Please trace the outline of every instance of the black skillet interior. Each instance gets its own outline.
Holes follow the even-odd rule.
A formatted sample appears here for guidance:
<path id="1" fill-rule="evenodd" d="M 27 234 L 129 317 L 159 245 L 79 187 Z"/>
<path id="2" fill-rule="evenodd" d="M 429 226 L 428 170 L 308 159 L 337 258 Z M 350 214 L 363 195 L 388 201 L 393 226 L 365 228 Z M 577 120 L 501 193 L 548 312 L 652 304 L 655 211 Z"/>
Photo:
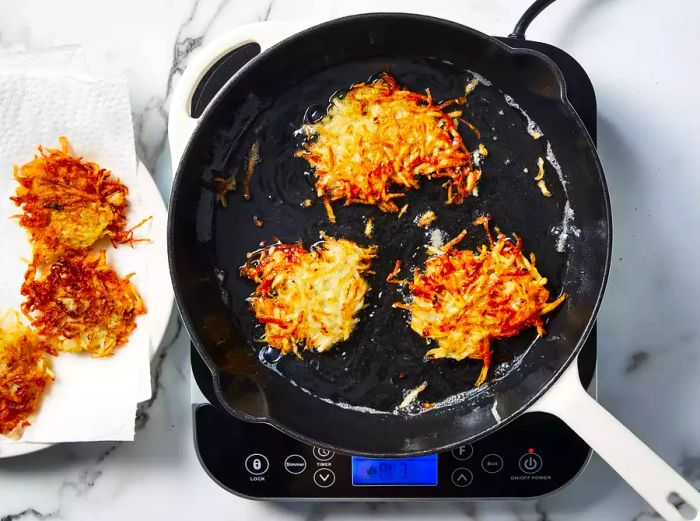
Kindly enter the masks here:
<path id="1" fill-rule="evenodd" d="M 516 52 L 481 34 L 453 23 L 409 15 L 367 15 L 330 22 L 293 38 L 255 59 L 230 83 L 208 109 L 181 162 L 171 204 L 170 248 L 172 271 L 181 312 L 197 346 L 212 369 L 223 403 L 233 413 L 248 419 L 263 419 L 298 437 L 345 452 L 393 455 L 434 451 L 475 438 L 499 426 L 491 411 L 495 403 L 503 422 L 519 412 L 541 392 L 574 355 L 589 327 L 605 280 L 609 250 L 609 212 L 602 174 L 590 141 L 572 109 L 560 99 L 561 80 L 553 65 L 536 53 Z M 429 88 L 436 99 L 459 96 L 476 71 L 494 84 L 480 84 L 470 97 L 464 114 L 481 132 L 480 140 L 465 126 L 460 130 L 471 151 L 481 142 L 490 152 L 483 161 L 479 195 L 458 206 L 444 206 L 445 190 L 435 181 L 406 196 L 409 209 L 401 220 L 370 207 L 335 205 L 337 224 L 331 224 L 318 200 L 311 208 L 302 207 L 302 200 L 313 197 L 313 179 L 305 161 L 293 156 L 302 138 L 295 132 L 310 114 L 324 111 L 330 95 L 386 69 L 402 84 L 414 90 Z M 429 384 L 420 401 L 437 402 L 471 389 L 480 369 L 480 362 L 422 361 L 427 344 L 407 327 L 405 313 L 390 306 L 402 297 L 401 289 L 384 281 L 397 258 L 409 268 L 425 261 L 425 245 L 436 228 L 449 240 L 465 227 L 470 232 L 462 247 L 474 247 L 487 240 L 482 230 L 471 225 L 475 217 L 486 214 L 505 232 L 522 235 L 527 250 L 534 251 L 553 296 L 565 290 L 570 297 L 549 323 L 550 335 L 538 340 L 533 330 L 494 345 L 494 367 L 488 384 L 449 406 L 413 415 L 373 414 L 363 410 L 337 406 L 331 401 L 382 411 L 394 410 L 404 392 L 425 381 Z M 254 286 L 237 275 L 247 253 L 278 238 L 286 242 L 302 241 L 307 247 L 317 241 L 320 230 L 364 244 L 380 245 L 367 306 L 351 339 L 327 354 L 279 358 L 274 350 L 254 341 L 263 333 L 244 302 Z M 534 181 L 538 157 L 546 158 L 549 142 L 564 173 L 565 186 L 547 162 L 545 178 L 553 197 L 545 199 Z M 216 203 L 211 179 L 219 175 L 237 177 L 239 190 L 230 195 L 226 209 Z M 260 159 L 251 181 L 251 200 L 245 200 L 240 189 L 252 143 L 258 143 Z M 536 141 L 526 130 L 527 120 L 503 95 L 511 95 L 540 126 L 546 136 Z M 557 252 L 567 200 L 576 215 L 563 252 Z M 414 217 L 431 208 L 439 218 L 427 231 L 414 224 Z M 362 235 L 367 218 L 375 221 L 373 238 Z M 265 223 L 261 229 L 254 224 L 255 217 Z"/>
<path id="2" fill-rule="evenodd" d="M 523 236 L 526 246 L 537 252 L 542 272 L 550 276 L 550 290 L 557 296 L 561 290 L 567 257 L 555 251 L 556 236 L 552 232 L 553 223 L 561 221 L 566 196 L 552 168 L 546 178 L 554 196 L 545 199 L 534 181 L 538 157 L 546 157 L 545 140 L 536 141 L 526 132 L 522 114 L 508 105 L 498 88 L 479 85 L 465 110 L 466 118 L 480 129 L 481 140 L 464 124 L 460 131 L 470 150 L 476 150 L 481 141 L 490 153 L 482 162 L 484 173 L 477 197 L 470 197 L 463 205 L 443 205 L 447 193 L 439 181 L 424 184 L 423 189 L 411 192 L 398 205 L 409 204 L 404 217 L 384 213 L 372 206 L 334 204 L 338 223 L 330 224 L 322 203 L 314 196 L 313 177 L 305 160 L 294 156 L 303 137 L 293 135 L 303 122 L 305 112 L 325 112 L 329 96 L 337 90 L 384 70 L 390 71 L 400 83 L 414 90 L 429 88 L 437 100 L 460 96 L 473 74 L 436 60 L 381 58 L 335 65 L 308 77 L 259 112 L 240 141 L 234 145 L 229 138 L 223 146 L 232 153 L 213 170 L 237 177 L 238 187 L 243 184 L 247 154 L 254 142 L 259 143 L 260 161 L 252 177 L 250 202 L 244 199 L 242 189 L 231 195 L 228 207 L 215 209 L 214 225 L 215 265 L 225 272 L 223 287 L 238 327 L 253 349 L 262 351 L 262 358 L 279 372 L 319 397 L 389 412 L 402 401 L 402 393 L 426 381 L 428 385 L 420 400 L 433 403 L 470 388 L 481 370 L 481 362 L 444 360 L 423 363 L 427 343 L 406 326 L 406 313 L 392 308 L 392 303 L 403 298 L 399 287 L 384 280 L 398 258 L 402 263 L 406 277 L 413 266 L 421 266 L 426 258 L 426 246 L 435 232 L 449 240 L 466 228 L 470 234 L 462 246 L 475 247 L 487 241 L 484 230 L 471 225 L 477 216 L 487 214 L 505 231 L 514 231 Z M 292 356 L 279 359 L 278 352 L 250 342 L 263 334 L 245 300 L 255 285 L 237 276 L 236 269 L 261 242 L 271 243 L 275 237 L 286 243 L 301 240 L 307 247 L 318 241 L 321 230 L 335 237 L 346 237 L 362 245 L 377 244 L 381 250 L 373 266 L 377 274 L 369 278 L 372 289 L 358 327 L 350 340 L 325 354 L 307 353 L 302 360 Z M 495 362 L 510 362 L 525 351 L 535 338 L 534 330 L 494 346 Z M 416 217 L 430 209 L 439 217 L 427 230 L 415 224 Z M 368 239 L 363 233 L 367 219 L 373 219 L 375 233 Z M 317 202 L 310 209 L 301 204 L 306 198 Z M 261 229 L 254 224 L 254 216 L 265 223 Z M 234 227 L 236 240 L 231 240 Z"/>

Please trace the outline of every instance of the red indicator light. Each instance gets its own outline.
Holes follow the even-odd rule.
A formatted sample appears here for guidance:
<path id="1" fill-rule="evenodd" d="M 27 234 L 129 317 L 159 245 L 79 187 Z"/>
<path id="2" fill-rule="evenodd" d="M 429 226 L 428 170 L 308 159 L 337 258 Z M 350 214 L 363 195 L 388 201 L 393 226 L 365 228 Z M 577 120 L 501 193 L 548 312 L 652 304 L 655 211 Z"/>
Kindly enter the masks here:
<path id="1" fill-rule="evenodd" d="M 528 453 L 532 454 L 536 451 L 533 448 L 529 448 L 528 451 Z"/>

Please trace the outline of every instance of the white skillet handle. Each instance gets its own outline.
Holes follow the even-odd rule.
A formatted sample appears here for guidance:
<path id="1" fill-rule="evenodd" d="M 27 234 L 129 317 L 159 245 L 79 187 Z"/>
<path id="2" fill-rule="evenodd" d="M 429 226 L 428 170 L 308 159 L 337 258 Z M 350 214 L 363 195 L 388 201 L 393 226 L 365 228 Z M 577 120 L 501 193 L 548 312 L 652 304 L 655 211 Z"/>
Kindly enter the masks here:
<path id="1" fill-rule="evenodd" d="M 563 420 L 656 510 L 666 521 L 677 521 L 700 520 L 700 493 L 621 423 L 591 397 L 581 385 L 576 361 L 574 361 L 548 392 L 539 399 L 530 409 L 554 414 Z M 695 516 L 685 518 L 669 500 L 669 495 L 676 494 L 695 510 Z"/>
<path id="2" fill-rule="evenodd" d="M 287 37 L 304 28 L 294 23 L 266 21 L 242 26 L 231 31 L 198 50 L 190 59 L 186 69 L 179 80 L 173 93 L 170 109 L 168 127 L 169 140 L 173 170 L 175 172 L 183 151 L 197 123 L 197 119 L 190 117 L 190 106 L 193 94 L 201 79 L 218 60 L 230 52 L 244 45 L 251 43 L 257 43 L 263 51 Z"/>

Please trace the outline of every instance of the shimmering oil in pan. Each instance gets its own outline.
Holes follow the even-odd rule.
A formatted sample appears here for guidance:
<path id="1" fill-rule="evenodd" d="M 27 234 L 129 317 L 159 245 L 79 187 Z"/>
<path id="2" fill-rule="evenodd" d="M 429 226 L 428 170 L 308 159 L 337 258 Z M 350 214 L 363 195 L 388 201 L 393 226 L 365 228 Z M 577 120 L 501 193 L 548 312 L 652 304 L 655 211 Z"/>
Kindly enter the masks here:
<path id="1" fill-rule="evenodd" d="M 552 166 L 557 159 L 545 149 L 546 137 L 535 140 L 528 132 L 529 117 L 506 101 L 506 94 L 486 78 L 441 61 L 380 58 L 335 66 L 312 76 L 256 113 L 245 132 L 223 137 L 233 143 L 220 168 L 236 176 L 244 175 L 247 158 L 253 144 L 259 143 L 259 162 L 251 178 L 251 200 L 245 201 L 239 191 L 230 194 L 228 208 L 217 208 L 215 218 L 216 266 L 228 267 L 221 285 L 238 332 L 263 365 L 306 392 L 342 407 L 378 414 L 418 414 L 448 407 L 488 390 L 489 385 L 473 388 L 481 367 L 480 361 L 424 360 L 428 345 L 407 326 L 408 313 L 391 307 L 394 302 L 408 298 L 406 290 L 384 280 L 397 259 L 402 261 L 404 276 L 427 260 L 426 244 L 449 240 L 466 228 L 469 234 L 460 247 L 473 249 L 487 241 L 482 229 L 472 226 L 473 219 L 487 213 L 504 232 L 522 235 L 526 251 L 536 252 L 539 270 L 548 277 L 552 296 L 560 293 L 567 268 L 566 255 L 555 251 L 567 202 L 563 183 Z M 421 189 L 409 192 L 404 200 L 410 207 L 402 219 L 369 206 L 333 204 L 338 222 L 331 224 L 314 192 L 314 179 L 307 163 L 294 155 L 303 140 L 302 123 L 322 118 L 332 96 L 341 96 L 353 83 L 364 81 L 383 70 L 391 72 L 400 84 L 419 92 L 428 87 L 436 100 L 460 96 L 469 82 L 476 79 L 478 84 L 469 95 L 463 116 L 481 130 L 481 140 L 463 124 L 459 130 L 469 150 L 475 151 L 482 142 L 490 153 L 481 159 L 482 176 L 477 196 L 469 197 L 462 205 L 444 206 L 446 193 L 439 182 L 423 182 Z M 245 262 L 245 255 L 265 244 L 302 241 L 307 248 L 318 241 L 320 230 L 334 237 L 345 237 L 361 245 L 378 244 L 380 248 L 368 281 L 371 287 L 358 325 L 349 340 L 324 353 L 304 352 L 302 360 L 292 356 L 281 357 L 278 351 L 260 342 L 264 332 L 245 302 L 255 285 L 238 277 L 237 268 Z M 486 382 L 501 378 L 515 369 L 537 339 L 534 328 L 508 340 L 494 342 L 493 369 Z M 428 384 L 415 403 L 431 402 L 431 409 L 396 410 L 403 394 L 424 382 Z M 532 178 L 538 157 L 546 157 L 549 165 L 545 175 L 553 197 L 544 198 Z M 413 224 L 417 216 L 432 209 L 438 217 L 426 230 Z M 371 217 L 375 228 L 371 239 L 364 235 L 365 222 Z M 263 227 L 254 226 L 253 216 L 265 222 Z M 532 175 L 522 173 L 529 166 Z"/>
<path id="2" fill-rule="evenodd" d="M 339 400 L 332 400 L 313 393 L 305 387 L 301 386 L 293 379 L 287 378 L 288 382 L 308 394 L 327 403 L 330 403 L 339 407 L 365 413 L 374 414 L 390 414 L 398 412 L 396 411 L 381 411 L 373 408 L 354 405 L 349 404 Z M 281 360 L 283 356 L 280 351 L 268 345 L 259 350 L 259 361 L 270 370 L 285 377 L 284 373 L 278 370 L 277 363 Z M 317 366 L 318 364 L 313 364 Z"/>

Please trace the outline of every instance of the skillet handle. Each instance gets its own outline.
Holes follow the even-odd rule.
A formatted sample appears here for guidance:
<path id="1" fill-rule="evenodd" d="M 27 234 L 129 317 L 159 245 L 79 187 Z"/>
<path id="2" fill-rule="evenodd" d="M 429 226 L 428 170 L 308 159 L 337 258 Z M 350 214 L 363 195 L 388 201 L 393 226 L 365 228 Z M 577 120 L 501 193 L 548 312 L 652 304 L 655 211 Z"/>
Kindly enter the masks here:
<path id="1" fill-rule="evenodd" d="M 203 77 L 217 61 L 232 51 L 244 45 L 251 43 L 256 43 L 261 47 L 261 52 L 303 28 L 299 24 L 277 21 L 266 21 L 241 26 L 227 33 L 200 49 L 191 57 L 187 66 L 173 92 L 169 113 L 168 134 L 173 172 L 177 171 L 177 166 L 186 145 L 197 124 L 198 120 L 190 116 L 190 108 L 193 94 Z"/>
<path id="2" fill-rule="evenodd" d="M 575 360 L 548 391 L 529 409 L 554 414 L 563 420 L 656 510 L 666 521 L 679 521 L 700 520 L 700 493 L 586 392 L 580 382 L 577 364 Z M 678 504 L 678 497 L 687 504 L 694 513 L 684 516 L 674 504 Z"/>

